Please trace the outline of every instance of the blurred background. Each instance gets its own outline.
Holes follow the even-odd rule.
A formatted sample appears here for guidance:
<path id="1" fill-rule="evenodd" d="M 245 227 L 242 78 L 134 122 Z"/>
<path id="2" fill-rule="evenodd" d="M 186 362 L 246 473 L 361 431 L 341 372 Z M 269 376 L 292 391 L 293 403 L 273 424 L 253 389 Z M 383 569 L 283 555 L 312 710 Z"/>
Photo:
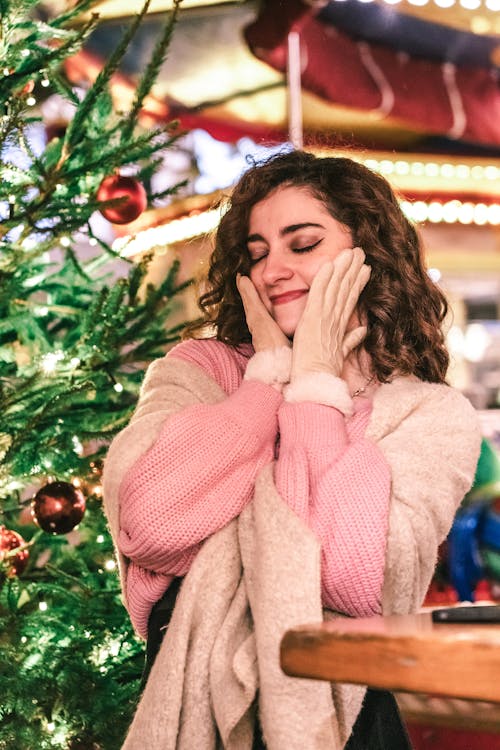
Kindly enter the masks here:
<path id="1" fill-rule="evenodd" d="M 453 362 L 449 378 L 467 394 L 482 414 L 486 433 L 498 441 L 500 374 L 500 9 L 499 0 L 371 0 L 211 2 L 184 0 L 169 51 L 142 117 L 144 125 L 177 120 L 187 133 L 168 154 L 161 170 L 154 176 L 156 190 L 185 179 L 187 183 L 164 207 L 143 213 L 132 225 L 106 227 L 111 239 L 130 256 L 154 248 L 156 256 L 149 272 L 155 276 L 170 262 L 172 252 L 181 258 L 186 276 L 200 269 L 208 250 L 200 235 L 218 220 L 210 210 L 222 191 L 227 191 L 251 159 L 290 143 L 320 150 L 344 151 L 384 174 L 400 192 L 407 213 L 420 224 L 432 277 L 444 288 L 451 302 L 449 340 Z M 83 49 L 66 63 L 66 72 L 74 84 L 84 89 L 93 81 L 140 3 L 110 0 L 96 5 L 102 21 Z M 171 7 L 171 2 L 156 0 L 130 46 L 112 86 L 117 105 L 130 101 L 138 78 L 153 49 L 158 32 L 158 15 Z M 71 114 L 56 94 L 43 103 L 45 127 L 63 128 Z M 47 13 L 59 12 L 67 3 L 48 2 Z"/>

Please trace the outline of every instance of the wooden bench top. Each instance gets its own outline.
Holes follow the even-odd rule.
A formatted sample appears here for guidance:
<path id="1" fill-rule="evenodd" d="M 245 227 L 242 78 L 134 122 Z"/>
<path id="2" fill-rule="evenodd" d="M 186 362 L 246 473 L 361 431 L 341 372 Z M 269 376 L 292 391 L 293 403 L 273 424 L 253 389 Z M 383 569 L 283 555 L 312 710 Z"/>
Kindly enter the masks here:
<path id="1" fill-rule="evenodd" d="M 500 624 L 465 624 L 433 623 L 430 611 L 413 615 L 360 618 L 339 618 L 332 621 L 298 627 L 286 632 L 281 642 L 281 666 L 285 673 L 294 676 L 362 684 L 384 689 L 437 694 L 452 697 L 500 702 Z"/>

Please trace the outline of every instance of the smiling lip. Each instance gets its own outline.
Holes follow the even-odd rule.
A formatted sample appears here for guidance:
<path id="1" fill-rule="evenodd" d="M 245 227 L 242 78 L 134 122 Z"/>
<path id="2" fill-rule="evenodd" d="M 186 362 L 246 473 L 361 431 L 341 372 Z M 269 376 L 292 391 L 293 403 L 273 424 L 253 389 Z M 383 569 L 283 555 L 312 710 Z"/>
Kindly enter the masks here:
<path id="1" fill-rule="evenodd" d="M 292 290 L 282 294 L 276 295 L 269 298 L 272 304 L 275 305 L 283 304 L 297 299 L 301 297 L 306 294 L 308 290 Z"/>

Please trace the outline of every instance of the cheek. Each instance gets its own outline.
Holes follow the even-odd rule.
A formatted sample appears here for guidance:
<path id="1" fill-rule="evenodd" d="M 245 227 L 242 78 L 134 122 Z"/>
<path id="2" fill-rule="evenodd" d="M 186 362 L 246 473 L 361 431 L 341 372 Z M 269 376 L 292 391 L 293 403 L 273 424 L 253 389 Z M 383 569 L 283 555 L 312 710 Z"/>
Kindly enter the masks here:
<path id="1" fill-rule="evenodd" d="M 309 258 L 309 263 L 303 263 L 302 267 L 299 272 L 303 279 L 309 287 L 317 273 L 323 264 L 324 265 L 330 258 L 326 257 L 321 257 Z"/>
<path id="2" fill-rule="evenodd" d="M 256 288 L 259 292 L 260 295 L 263 287 L 262 278 L 262 273 L 258 270 L 258 266 L 250 268 L 249 277 L 252 282 Z"/>

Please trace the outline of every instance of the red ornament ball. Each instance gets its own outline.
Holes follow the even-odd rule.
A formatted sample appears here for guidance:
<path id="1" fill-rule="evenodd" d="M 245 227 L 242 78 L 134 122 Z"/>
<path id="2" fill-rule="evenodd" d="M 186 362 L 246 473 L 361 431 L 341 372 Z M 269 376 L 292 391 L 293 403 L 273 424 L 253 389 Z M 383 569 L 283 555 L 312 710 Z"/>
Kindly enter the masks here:
<path id="1" fill-rule="evenodd" d="M 64 534 L 69 532 L 80 523 L 85 512 L 86 504 L 85 498 L 81 490 L 77 488 L 70 483 L 61 481 L 55 481 L 47 484 L 37 492 L 32 503 L 32 514 L 35 521 L 44 531 L 54 534 Z"/>
<path id="2" fill-rule="evenodd" d="M 122 198 L 127 199 L 115 206 L 110 206 L 99 209 L 103 216 L 109 221 L 116 224 L 125 224 L 134 220 L 146 209 L 147 203 L 147 197 L 146 192 L 142 184 L 132 177 L 118 174 L 114 174 L 103 179 L 97 191 L 97 197 L 98 201 L 108 201 Z"/>
<path id="3" fill-rule="evenodd" d="M 19 576 L 23 571 L 27 563 L 29 556 L 29 551 L 26 549 L 21 549 L 26 543 L 20 534 L 3 526 L 0 526 L 0 564 L 5 570 L 8 577 L 12 577 Z M 8 554 L 17 549 L 18 551 L 14 554 Z"/>
<path id="4" fill-rule="evenodd" d="M 35 85 L 35 84 L 34 80 L 30 80 L 23 86 L 22 90 L 22 94 L 29 94 L 33 92 Z"/>

